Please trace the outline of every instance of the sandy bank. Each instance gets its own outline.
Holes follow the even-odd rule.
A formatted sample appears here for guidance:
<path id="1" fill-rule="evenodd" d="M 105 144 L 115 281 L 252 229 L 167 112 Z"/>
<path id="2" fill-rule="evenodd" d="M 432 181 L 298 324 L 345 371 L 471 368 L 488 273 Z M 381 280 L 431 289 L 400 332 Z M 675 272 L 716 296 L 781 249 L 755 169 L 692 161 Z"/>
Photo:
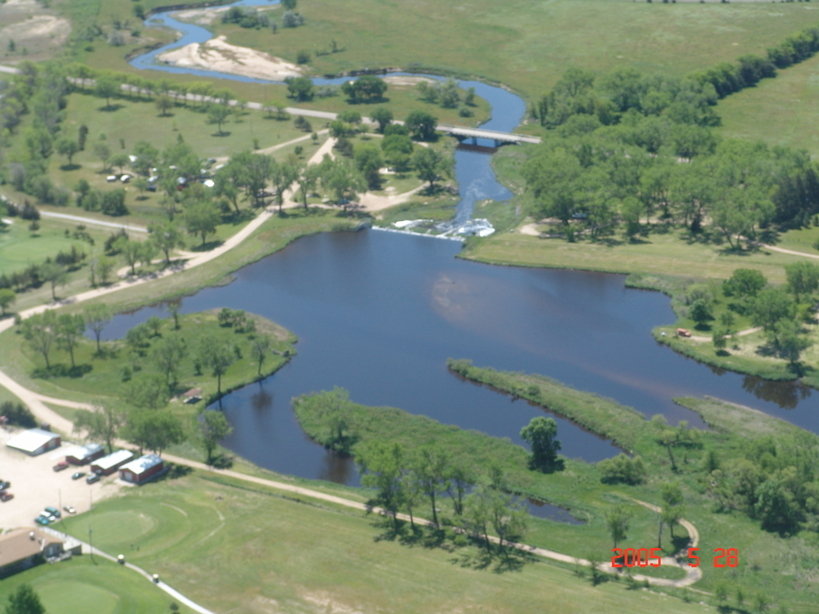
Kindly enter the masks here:
<path id="1" fill-rule="evenodd" d="M 223 35 L 202 44 L 193 43 L 159 55 L 158 60 L 181 67 L 202 69 L 239 75 L 261 79 L 280 81 L 288 77 L 301 76 L 301 69 L 296 65 L 262 52 L 228 43 Z"/>

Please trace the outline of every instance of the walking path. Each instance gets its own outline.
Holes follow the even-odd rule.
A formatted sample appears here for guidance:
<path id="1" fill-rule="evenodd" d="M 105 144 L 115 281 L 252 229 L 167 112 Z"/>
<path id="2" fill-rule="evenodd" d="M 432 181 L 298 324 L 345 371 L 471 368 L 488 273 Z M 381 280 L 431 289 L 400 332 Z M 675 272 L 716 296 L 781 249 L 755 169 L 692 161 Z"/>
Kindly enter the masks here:
<path id="1" fill-rule="evenodd" d="M 155 581 L 154 576 L 141 568 L 131 563 L 126 561 L 123 566 L 141 575 L 152 584 L 159 588 L 178 601 L 199 614 L 215 614 L 214 612 L 196 603 L 160 579 Z M 96 555 L 116 563 L 119 562 L 117 558 L 88 543 L 49 527 L 44 527 L 42 530 L 51 534 L 63 540 L 71 540 L 80 543 L 84 552 L 92 556 Z"/>
<path id="2" fill-rule="evenodd" d="M 83 224 L 90 225 L 94 225 L 143 233 L 147 233 L 148 229 L 142 226 L 105 221 L 95 218 L 65 214 L 40 210 L 40 216 L 45 217 L 74 221 Z"/>

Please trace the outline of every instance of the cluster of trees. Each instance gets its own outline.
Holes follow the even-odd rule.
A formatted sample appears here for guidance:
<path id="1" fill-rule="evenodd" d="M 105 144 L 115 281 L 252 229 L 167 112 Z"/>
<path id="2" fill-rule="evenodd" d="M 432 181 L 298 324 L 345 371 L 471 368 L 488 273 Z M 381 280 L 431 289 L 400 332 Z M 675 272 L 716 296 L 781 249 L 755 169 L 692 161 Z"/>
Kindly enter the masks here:
<path id="1" fill-rule="evenodd" d="M 22 428 L 33 428 L 37 426 L 35 418 L 29 409 L 24 404 L 7 401 L 0 403 L 0 416 L 4 416 L 8 424 L 18 426 Z"/>
<path id="2" fill-rule="evenodd" d="M 384 95 L 388 88 L 387 84 L 384 80 L 372 75 L 365 75 L 345 83 L 341 87 L 342 92 L 346 95 L 351 103 L 364 103 L 381 102 L 385 100 Z"/>
<path id="3" fill-rule="evenodd" d="M 363 483 L 376 491 L 369 503 L 382 508 L 392 519 L 394 531 L 399 529 L 398 513 L 403 511 L 408 514 L 414 528 L 414 515 L 423 500 L 427 500 L 433 527 L 440 528 L 443 520 L 440 514 L 440 499 L 447 496 L 451 499 L 454 517 L 451 521 L 482 540 L 488 551 L 492 549 L 491 531 L 498 537 L 498 550 L 503 551 L 505 542 L 521 539 L 527 529 L 527 514 L 521 503 L 508 492 L 508 485 L 501 471 L 494 467 L 485 475 L 480 475 L 435 448 L 407 449 L 398 444 L 374 443 L 357 449 L 356 459 L 364 474 Z"/>
<path id="4" fill-rule="evenodd" d="M 15 290 L 19 292 L 41 287 L 45 283 L 50 283 L 52 291 L 52 297 L 56 299 L 54 295 L 57 286 L 63 285 L 67 278 L 67 274 L 72 271 L 77 270 L 86 258 L 85 252 L 73 245 L 68 251 L 61 251 L 54 257 L 48 257 L 41 264 L 31 264 L 21 270 L 6 274 L 0 274 L 0 290 Z"/>
<path id="5" fill-rule="evenodd" d="M 646 478 L 646 470 L 642 460 L 639 456 L 631 457 L 622 453 L 614 457 L 600 461 L 597 466 L 601 473 L 601 482 L 608 484 L 615 484 L 620 483 L 632 485 L 640 484 L 644 482 Z"/>
<path id="6" fill-rule="evenodd" d="M 752 241 L 761 228 L 773 223 L 804 224 L 819 208 L 819 177 L 808 153 L 754 143 L 726 140 L 719 142 L 702 118 L 708 103 L 688 101 L 681 91 L 666 98 L 672 101 L 661 114 L 648 114 L 642 107 L 642 94 L 635 93 L 632 102 L 624 101 L 614 120 L 603 121 L 595 109 L 599 100 L 597 94 L 613 87 L 606 78 L 597 87 L 595 78 L 575 71 L 566 75 L 555 90 L 573 92 L 556 97 L 573 103 L 544 108 L 544 118 L 556 126 L 524 165 L 523 174 L 533 198 L 530 213 L 539 218 L 557 218 L 570 241 L 581 231 L 594 239 L 612 235 L 619 226 L 628 239 L 647 231 L 656 220 L 680 225 L 698 234 L 705 229 L 714 240 L 727 242 L 731 248 L 741 249 L 744 241 Z M 624 75 L 613 81 L 620 85 L 629 85 Z M 608 105 L 618 98 L 609 93 Z"/>
<path id="7" fill-rule="evenodd" d="M 819 266 L 806 262 L 797 262 L 785 266 L 787 283 L 780 287 L 771 287 L 762 273 L 754 269 L 736 269 L 730 278 L 722 282 L 722 292 L 728 300 L 728 311 L 720 315 L 718 325 L 714 327 L 714 345 L 721 350 L 726 346 L 728 337 L 735 332 L 733 313 L 748 316 L 753 324 L 762 328 L 765 333 L 769 349 L 779 357 L 787 359 L 792 366 L 797 366 L 802 352 L 810 346 L 810 341 L 804 330 L 804 323 L 815 321 L 813 310 L 814 297 L 819 287 Z M 713 296 L 701 291 L 701 295 L 692 306 L 692 314 L 703 320 L 712 318 Z"/>
<path id="8" fill-rule="evenodd" d="M 723 63 L 694 76 L 698 81 L 710 84 L 720 98 L 757 84 L 761 79 L 775 77 L 777 69 L 786 68 L 811 57 L 819 50 L 819 28 L 813 27 L 788 37 L 782 43 L 768 49 L 765 57 L 746 55 L 739 58 L 735 64 Z"/>
<path id="9" fill-rule="evenodd" d="M 471 108 L 475 106 L 475 89 L 471 87 L 464 91 L 460 89 L 454 79 L 448 79 L 445 81 L 435 81 L 431 82 L 424 80 L 420 81 L 416 87 L 418 93 L 421 100 L 432 104 L 436 104 L 444 108 L 456 108 L 462 105 L 458 113 L 463 117 L 469 117 L 473 115 Z"/>
<path id="10" fill-rule="evenodd" d="M 14 137 L 22 144 L 17 154 L 8 157 L 8 163 L 0 171 L 3 177 L 19 191 L 32 195 L 42 203 L 66 205 L 70 196 L 66 189 L 55 187 L 47 175 L 49 160 L 60 140 L 60 129 L 69 85 L 64 75 L 53 63 L 39 64 L 23 63 L 20 67 L 20 73 L 15 75 L 0 100 L 0 147 L 9 147 Z M 31 118 L 18 134 L 26 114 Z"/>
<path id="11" fill-rule="evenodd" d="M 759 521 L 763 529 L 783 535 L 793 534 L 801 530 L 819 531 L 819 447 L 814 436 L 808 433 L 798 433 L 790 436 L 780 435 L 775 438 L 770 436 L 746 441 L 741 450 L 740 458 L 716 467 L 707 476 L 706 485 L 717 511 L 738 510 Z"/>

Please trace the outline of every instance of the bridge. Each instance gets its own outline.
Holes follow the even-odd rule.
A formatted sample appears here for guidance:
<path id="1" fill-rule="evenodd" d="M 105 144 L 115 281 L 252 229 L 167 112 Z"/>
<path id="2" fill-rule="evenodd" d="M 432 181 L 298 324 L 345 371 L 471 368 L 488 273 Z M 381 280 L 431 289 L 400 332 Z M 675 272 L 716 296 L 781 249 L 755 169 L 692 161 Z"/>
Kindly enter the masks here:
<path id="1" fill-rule="evenodd" d="M 438 125 L 437 130 L 455 137 L 462 142 L 468 139 L 474 139 L 477 144 L 477 139 L 485 139 L 494 141 L 496 147 L 506 144 L 518 144 L 522 143 L 537 144 L 541 143 L 541 137 L 523 135 L 491 130 L 467 128 L 463 127 L 444 125 Z"/>

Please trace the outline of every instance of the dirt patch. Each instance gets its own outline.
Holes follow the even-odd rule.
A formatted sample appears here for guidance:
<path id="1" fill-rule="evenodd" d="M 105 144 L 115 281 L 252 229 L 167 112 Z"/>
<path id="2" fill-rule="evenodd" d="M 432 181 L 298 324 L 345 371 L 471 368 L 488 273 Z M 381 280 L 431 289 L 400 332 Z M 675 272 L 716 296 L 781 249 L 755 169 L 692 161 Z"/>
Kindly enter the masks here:
<path id="1" fill-rule="evenodd" d="M 224 7 L 215 8 L 193 9 L 180 11 L 173 13 L 173 17 L 181 21 L 201 25 L 211 25 L 219 18 L 221 18 L 221 14 L 230 9 L 225 5 Z"/>
<path id="2" fill-rule="evenodd" d="M 280 81 L 288 77 L 296 77 L 302 74 L 301 68 L 296 65 L 262 52 L 228 43 L 223 35 L 202 44 L 193 43 L 159 55 L 158 60 L 180 67 L 197 68 L 261 79 Z"/>
<path id="3" fill-rule="evenodd" d="M 9 491 L 15 495 L 12 500 L 0 503 L 0 529 L 4 530 L 13 528 L 34 526 L 33 520 L 47 506 L 60 507 L 71 504 L 79 513 L 88 511 L 91 505 L 116 494 L 124 485 L 116 477 L 110 476 L 89 486 L 84 479 L 72 480 L 71 475 L 77 471 L 89 472 L 88 466 L 72 466 L 62 471 L 54 472 L 52 467 L 64 459 L 66 450 L 73 444 L 65 443 L 59 448 L 35 457 L 31 457 L 22 452 L 6 447 L 6 441 L 18 431 L 0 430 L 0 467 L 2 471 L 0 478 L 11 482 Z M 63 512 L 64 518 L 72 515 Z M 55 528 L 61 528 L 59 522 Z"/>
<path id="4" fill-rule="evenodd" d="M 0 61 L 11 64 L 23 59 L 33 60 L 46 58 L 66 42 L 70 31 L 70 24 L 66 19 L 60 18 L 43 9 L 42 6 L 31 0 L 10 0 L 0 6 Z"/>
<path id="5" fill-rule="evenodd" d="M 434 83 L 434 80 L 426 77 L 393 76 L 387 76 L 382 78 L 391 85 L 400 86 L 414 86 L 421 82 Z"/>

